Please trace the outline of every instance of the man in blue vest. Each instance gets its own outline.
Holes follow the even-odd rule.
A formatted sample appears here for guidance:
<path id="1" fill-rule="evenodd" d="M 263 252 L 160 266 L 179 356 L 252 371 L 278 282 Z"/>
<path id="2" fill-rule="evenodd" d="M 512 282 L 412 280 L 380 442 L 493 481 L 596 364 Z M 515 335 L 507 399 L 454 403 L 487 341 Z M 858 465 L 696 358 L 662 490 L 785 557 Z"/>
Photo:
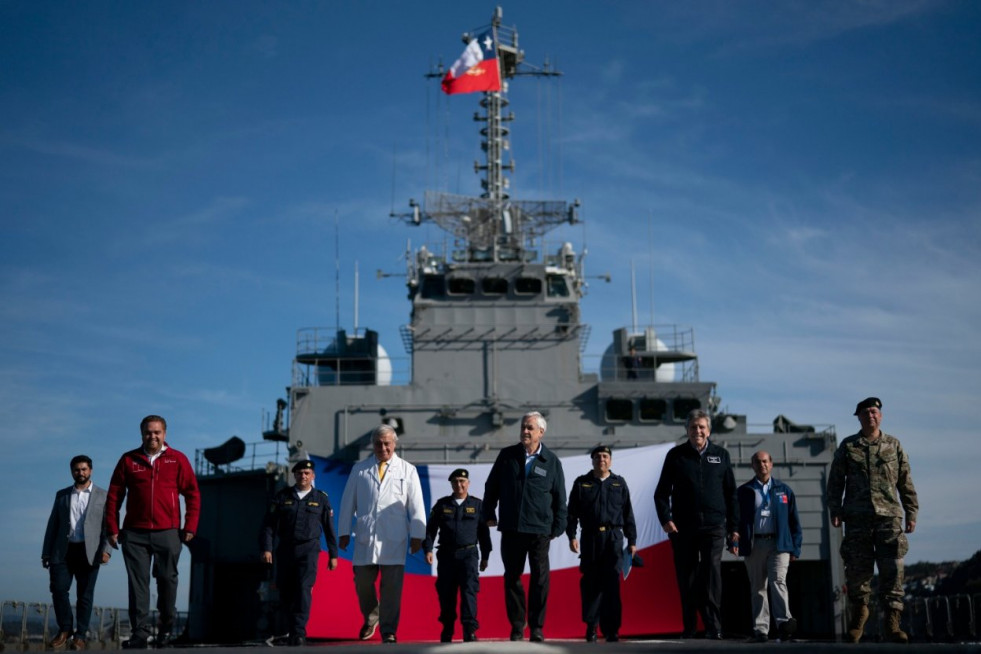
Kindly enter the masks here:
<path id="1" fill-rule="evenodd" d="M 754 454 L 751 461 L 756 477 L 737 488 L 740 515 L 738 553 L 744 557 L 751 586 L 754 629 L 752 640 L 761 643 L 768 641 L 770 622 L 770 599 L 768 589 L 773 589 L 773 616 L 781 639 L 786 640 L 796 631 L 797 621 L 790 613 L 786 580 L 789 563 L 800 557 L 803 534 L 794 494 L 790 487 L 771 476 L 772 457 L 762 449 Z"/>

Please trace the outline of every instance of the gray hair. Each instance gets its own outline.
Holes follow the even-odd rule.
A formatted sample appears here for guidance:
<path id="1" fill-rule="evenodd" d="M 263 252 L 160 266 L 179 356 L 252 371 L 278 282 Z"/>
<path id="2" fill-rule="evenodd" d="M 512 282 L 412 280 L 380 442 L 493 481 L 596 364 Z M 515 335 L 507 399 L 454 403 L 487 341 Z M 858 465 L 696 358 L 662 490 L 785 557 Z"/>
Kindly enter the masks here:
<path id="1" fill-rule="evenodd" d="M 700 419 L 705 419 L 710 429 L 711 427 L 711 417 L 708 412 L 703 409 L 699 408 L 690 411 L 686 419 L 686 429 L 690 426 L 693 421 Z"/>
<path id="2" fill-rule="evenodd" d="M 396 442 L 398 441 L 398 435 L 395 429 L 391 425 L 385 424 L 381 424 L 373 430 L 371 439 L 373 444 L 379 440 L 383 434 L 390 433 Z"/>
<path id="3" fill-rule="evenodd" d="M 543 433 L 547 430 L 547 423 L 545 419 L 541 413 L 537 411 L 532 411 L 527 413 L 523 416 L 521 421 L 522 423 L 526 420 L 530 418 L 534 418 L 539 426 Z"/>

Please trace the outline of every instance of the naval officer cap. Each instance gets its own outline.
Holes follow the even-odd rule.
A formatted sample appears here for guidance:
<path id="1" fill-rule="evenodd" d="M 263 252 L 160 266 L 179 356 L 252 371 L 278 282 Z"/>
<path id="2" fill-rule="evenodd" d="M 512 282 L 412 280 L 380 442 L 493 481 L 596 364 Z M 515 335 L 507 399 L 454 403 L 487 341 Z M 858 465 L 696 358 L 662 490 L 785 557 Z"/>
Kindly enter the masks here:
<path id="1" fill-rule="evenodd" d="M 604 453 L 612 457 L 612 451 L 610 447 L 606 445 L 599 445 L 592 449 L 590 454 L 591 458 L 597 455 L 597 454 Z"/>
<path id="2" fill-rule="evenodd" d="M 881 409 L 882 405 L 881 400 L 875 397 L 870 397 L 863 400 L 857 404 L 854 415 L 859 415 L 864 409 L 873 408 Z"/>
<path id="3" fill-rule="evenodd" d="M 296 463 L 292 468 L 292 472 L 296 473 L 303 470 L 315 470 L 314 463 L 310 460 L 303 460 Z"/>
<path id="4" fill-rule="evenodd" d="M 469 473 L 467 469 L 460 468 L 455 470 L 449 475 L 448 480 L 452 481 L 459 478 L 465 479 L 469 479 Z"/>

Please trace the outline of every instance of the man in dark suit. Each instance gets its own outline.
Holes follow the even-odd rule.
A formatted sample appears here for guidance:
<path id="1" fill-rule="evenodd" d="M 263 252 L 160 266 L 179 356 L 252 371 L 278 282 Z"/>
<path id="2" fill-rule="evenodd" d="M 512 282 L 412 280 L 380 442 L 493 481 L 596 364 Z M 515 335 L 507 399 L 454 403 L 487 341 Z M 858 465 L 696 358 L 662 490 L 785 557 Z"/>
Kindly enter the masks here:
<path id="1" fill-rule="evenodd" d="M 91 483 L 92 461 L 87 455 L 77 455 L 70 461 L 70 468 L 74 481 L 73 485 L 58 491 L 49 518 L 42 547 L 42 566 L 49 570 L 52 599 L 59 631 L 49 645 L 55 649 L 63 648 L 71 640 L 71 650 L 84 650 L 93 603 L 94 591 L 100 565 L 108 562 L 111 555 L 104 524 L 104 514 L 107 492 Z M 74 626 L 69 594 L 73 578 L 76 583 L 76 620 Z"/>
<path id="2" fill-rule="evenodd" d="M 511 625 L 510 641 L 522 640 L 526 621 L 530 629 L 530 641 L 544 642 L 543 628 L 549 589 L 549 557 L 550 541 L 565 532 L 567 514 L 566 490 L 561 460 L 541 442 L 548 425 L 540 412 L 530 412 L 522 418 L 519 443 L 501 450 L 486 481 L 482 509 L 482 518 L 489 527 L 497 526 L 501 534 L 501 553 L 504 566 L 504 583 L 506 611 Z M 529 562 L 530 574 L 527 604 L 521 578 L 527 558 Z"/>

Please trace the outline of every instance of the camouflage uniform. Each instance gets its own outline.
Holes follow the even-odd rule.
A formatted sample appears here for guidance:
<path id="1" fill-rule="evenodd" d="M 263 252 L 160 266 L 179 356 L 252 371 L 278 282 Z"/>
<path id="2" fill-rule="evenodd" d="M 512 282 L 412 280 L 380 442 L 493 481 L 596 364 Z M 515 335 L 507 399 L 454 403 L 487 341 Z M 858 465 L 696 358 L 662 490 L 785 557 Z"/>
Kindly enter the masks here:
<path id="1" fill-rule="evenodd" d="M 898 440 L 880 430 L 880 436 L 873 440 L 866 439 L 860 432 L 845 439 L 836 451 L 830 472 L 827 487 L 828 503 L 832 519 L 839 518 L 845 523 L 845 533 L 840 552 L 845 568 L 848 597 L 852 604 L 867 605 L 871 592 L 870 584 L 876 564 L 879 571 L 879 595 L 882 606 L 903 611 L 903 558 L 908 550 L 908 541 L 903 529 L 903 518 L 908 523 L 917 521 L 918 503 L 907 456 Z"/>

